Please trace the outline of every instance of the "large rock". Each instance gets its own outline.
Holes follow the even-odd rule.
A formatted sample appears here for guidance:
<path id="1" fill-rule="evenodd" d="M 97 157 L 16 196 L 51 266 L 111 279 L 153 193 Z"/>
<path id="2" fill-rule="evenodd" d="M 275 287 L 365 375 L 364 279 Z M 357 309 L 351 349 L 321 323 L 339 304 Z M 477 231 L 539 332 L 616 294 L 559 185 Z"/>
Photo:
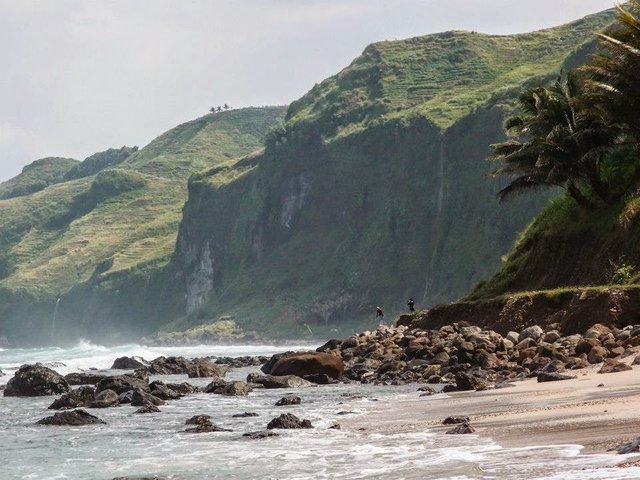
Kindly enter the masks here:
<path id="1" fill-rule="evenodd" d="M 80 407 L 87 407 L 94 401 L 95 389 L 90 386 L 82 386 L 64 394 L 53 402 L 48 408 L 56 410 L 63 409 L 72 409 Z"/>
<path id="2" fill-rule="evenodd" d="M 537 342 L 544 334 L 544 330 L 538 325 L 535 325 L 530 327 L 526 328 L 520 332 L 519 339 L 521 341 L 526 338 L 529 338 Z"/>
<path id="3" fill-rule="evenodd" d="M 134 375 L 118 375 L 116 376 L 110 376 L 105 378 L 98 382 L 96 389 L 97 393 L 107 389 L 115 391 L 119 395 L 128 391 L 136 389 L 139 389 L 143 391 L 149 392 L 150 388 L 148 382 Z"/>
<path id="4" fill-rule="evenodd" d="M 297 405 L 301 404 L 301 398 L 298 396 L 293 395 L 289 395 L 282 398 L 276 402 L 275 406 L 286 406 Z"/>
<path id="5" fill-rule="evenodd" d="M 559 381 L 575 379 L 576 377 L 555 372 L 539 372 L 537 375 L 537 382 L 542 383 L 546 382 Z"/>
<path id="6" fill-rule="evenodd" d="M 111 368 L 112 369 L 116 369 L 133 370 L 147 366 L 143 362 L 133 357 L 129 357 L 123 356 L 125 357 L 120 357 L 115 360 Z"/>
<path id="7" fill-rule="evenodd" d="M 228 369 L 222 366 L 210 361 L 206 360 L 194 360 L 188 368 L 187 373 L 189 378 L 197 378 L 218 377 L 222 377 L 226 375 Z"/>
<path id="8" fill-rule="evenodd" d="M 90 408 L 107 408 L 113 406 L 118 405 L 119 401 L 119 395 L 115 391 L 108 389 L 102 391 L 96 395 L 94 400 L 89 404 Z"/>
<path id="9" fill-rule="evenodd" d="M 615 373 L 630 370 L 632 370 L 632 367 L 622 362 L 611 359 L 608 360 L 606 360 L 604 364 L 598 372 L 603 374 L 608 373 Z"/>
<path id="10" fill-rule="evenodd" d="M 265 375 L 255 373 L 247 375 L 247 382 L 262 385 L 265 389 L 286 388 L 304 388 L 317 386 L 317 384 L 308 381 L 294 375 L 281 376 Z"/>
<path id="11" fill-rule="evenodd" d="M 149 393 L 138 388 L 135 388 L 133 392 L 131 400 L 131 406 L 144 406 L 149 404 L 157 406 L 163 405 L 167 402 Z"/>
<path id="12" fill-rule="evenodd" d="M 228 384 L 221 388 L 219 392 L 217 390 L 213 393 L 220 393 L 225 396 L 246 396 L 253 390 L 251 386 L 244 382 L 239 381 L 235 381 Z"/>
<path id="13" fill-rule="evenodd" d="M 263 366 L 263 372 L 276 376 L 294 375 L 301 377 L 323 374 L 335 379 L 342 377 L 344 373 L 344 364 L 341 357 L 332 354 L 320 352 L 289 352 L 284 354 L 279 355 L 277 360 L 271 364 L 267 363 L 265 366 L 269 365 L 266 371 Z"/>
<path id="14" fill-rule="evenodd" d="M 86 385 L 96 385 L 100 381 L 106 377 L 107 375 L 84 372 L 76 372 L 65 375 L 64 377 L 68 384 L 73 386 Z"/>
<path id="15" fill-rule="evenodd" d="M 17 370 L 13 378 L 10 379 L 5 388 L 4 392 L 4 396 L 42 396 L 63 394 L 70 390 L 69 384 L 62 376 L 53 370 L 39 364 L 34 365 L 24 365 Z"/>
<path id="16" fill-rule="evenodd" d="M 172 375 L 187 374 L 191 361 L 182 357 L 166 357 L 162 356 L 153 360 L 147 368 L 150 374 L 161 375 Z"/>
<path id="17" fill-rule="evenodd" d="M 105 424 L 105 422 L 83 410 L 68 410 L 70 411 L 58 412 L 51 416 L 42 419 L 35 423 L 42 425 L 69 426 L 78 426 L 94 424 Z"/>
<path id="18" fill-rule="evenodd" d="M 182 398 L 183 394 L 174 390 L 162 382 L 157 381 L 150 384 L 151 394 L 163 400 L 176 400 Z"/>
<path id="19" fill-rule="evenodd" d="M 286 413 L 279 416 L 280 417 L 275 418 L 268 423 L 267 428 L 268 430 L 277 429 L 302 429 L 313 428 L 313 427 L 310 421 L 306 419 L 300 419 L 296 416 L 290 413 Z"/>

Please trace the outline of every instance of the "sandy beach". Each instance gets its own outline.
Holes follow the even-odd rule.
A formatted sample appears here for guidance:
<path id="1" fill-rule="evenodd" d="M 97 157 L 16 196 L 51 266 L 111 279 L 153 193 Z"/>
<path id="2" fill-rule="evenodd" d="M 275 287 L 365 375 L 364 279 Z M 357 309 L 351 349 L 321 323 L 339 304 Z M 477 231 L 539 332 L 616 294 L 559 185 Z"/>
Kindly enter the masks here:
<path id="1" fill-rule="evenodd" d="M 517 383 L 514 387 L 478 392 L 459 392 L 421 397 L 419 392 L 409 398 L 400 399 L 392 405 L 376 405 L 368 415 L 347 419 L 343 424 L 343 428 L 364 429 L 370 433 L 381 432 L 408 432 L 423 429 L 444 433 L 452 427 L 441 423 L 448 416 L 469 415 L 471 424 L 476 430 L 476 434 L 492 438 L 503 447 L 519 447 L 562 444 L 578 444 L 585 447 L 584 453 L 602 453 L 619 444 L 640 437 L 640 417 L 637 412 L 640 407 L 640 367 L 624 372 L 608 374 L 597 374 L 598 366 L 587 369 L 571 372 L 577 377 L 571 380 L 542 383 L 537 383 L 536 378 Z M 640 461 L 640 454 L 636 457 L 621 457 L 621 461 L 630 462 Z"/>

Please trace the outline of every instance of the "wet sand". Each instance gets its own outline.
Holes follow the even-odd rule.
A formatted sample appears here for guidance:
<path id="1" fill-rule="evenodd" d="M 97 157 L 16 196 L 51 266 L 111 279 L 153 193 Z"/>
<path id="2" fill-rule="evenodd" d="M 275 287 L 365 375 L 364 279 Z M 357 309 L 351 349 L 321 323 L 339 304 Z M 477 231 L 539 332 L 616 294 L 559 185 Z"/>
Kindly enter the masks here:
<path id="1" fill-rule="evenodd" d="M 539 383 L 534 379 L 516 383 L 514 387 L 480 392 L 459 392 L 421 397 L 419 392 L 391 403 L 377 404 L 368 414 L 341 422 L 344 428 L 359 430 L 364 429 L 368 432 L 406 432 L 426 429 L 441 433 L 447 432 L 452 426 L 442 425 L 442 420 L 449 416 L 468 415 L 477 435 L 490 437 L 503 447 L 521 447 L 541 445 L 577 444 L 585 447 L 584 453 L 601 453 L 624 442 L 640 437 L 640 366 L 625 372 L 598 375 L 596 366 L 588 369 L 569 372 L 575 379 L 555 382 Z M 620 457 L 622 461 L 635 463 L 640 457 L 640 453 L 637 458 L 628 456 Z"/>

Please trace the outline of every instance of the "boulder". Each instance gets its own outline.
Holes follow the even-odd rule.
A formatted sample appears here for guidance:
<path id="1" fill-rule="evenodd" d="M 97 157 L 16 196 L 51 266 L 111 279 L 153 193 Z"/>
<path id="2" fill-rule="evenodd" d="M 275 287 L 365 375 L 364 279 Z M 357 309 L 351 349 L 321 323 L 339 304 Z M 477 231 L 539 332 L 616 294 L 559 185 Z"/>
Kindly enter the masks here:
<path id="1" fill-rule="evenodd" d="M 622 362 L 617 361 L 612 359 L 607 359 L 601 368 L 598 372 L 603 374 L 608 373 L 615 373 L 630 370 L 632 370 L 632 367 Z"/>
<path id="2" fill-rule="evenodd" d="M 219 392 L 217 390 L 213 393 L 219 393 L 226 396 L 246 396 L 253 390 L 251 386 L 244 382 L 240 381 L 236 381 L 228 384 L 221 388 Z"/>
<path id="3" fill-rule="evenodd" d="M 335 379 L 342 377 L 344 373 L 344 364 L 341 357 L 339 356 L 321 352 L 286 352 L 288 353 L 278 355 L 276 361 L 272 362 L 273 358 L 263 366 L 262 372 L 276 376 L 294 375 L 301 377 L 310 375 L 323 374 Z"/>
<path id="4" fill-rule="evenodd" d="M 68 384 L 73 386 L 80 385 L 93 385 L 95 386 L 98 382 L 106 377 L 106 375 L 90 373 L 86 372 L 76 372 L 65 375 L 64 377 Z"/>
<path id="5" fill-rule="evenodd" d="M 519 336 L 520 342 L 524 339 L 529 338 L 537 342 L 541 338 L 544 333 L 544 331 L 539 325 L 535 325 L 524 329 L 521 331 Z"/>
<path id="6" fill-rule="evenodd" d="M 185 429 L 185 432 L 190 433 L 201 433 L 224 432 L 229 432 L 233 430 L 223 428 L 212 424 L 209 416 L 205 415 L 198 415 L 200 416 L 193 417 L 187 421 L 188 425 L 190 421 L 194 421 L 191 424 L 195 425 L 195 427 Z"/>
<path id="7" fill-rule="evenodd" d="M 592 364 L 602 363 L 608 356 L 608 351 L 604 347 L 594 346 L 589 352 L 587 356 L 588 361 Z"/>
<path id="8" fill-rule="evenodd" d="M 120 395 L 130 390 L 138 389 L 144 391 L 149 392 L 150 390 L 148 382 L 142 379 L 137 376 L 125 374 L 126 375 L 108 376 L 99 381 L 96 387 L 96 392 L 98 393 L 108 389 L 113 391 Z"/>
<path id="9" fill-rule="evenodd" d="M 88 406 L 94 400 L 95 390 L 92 386 L 83 386 L 64 394 L 53 402 L 48 408 L 56 410 L 63 409 L 71 409 Z"/>
<path id="10" fill-rule="evenodd" d="M 181 395 L 186 395 L 195 393 L 201 390 L 197 387 L 196 387 L 186 382 L 183 382 L 178 384 L 174 383 L 170 383 L 166 384 L 166 387 L 175 392 Z"/>
<path id="11" fill-rule="evenodd" d="M 119 395 L 115 391 L 108 389 L 103 390 L 96 395 L 95 398 L 89 405 L 90 408 L 107 408 L 113 406 L 118 405 L 119 401 Z"/>
<path id="12" fill-rule="evenodd" d="M 247 375 L 247 382 L 260 385 L 267 389 L 282 388 L 304 388 L 317 386 L 316 384 L 303 379 L 294 375 L 281 376 L 265 375 L 255 373 Z"/>
<path id="13" fill-rule="evenodd" d="M 611 333 L 611 329 L 608 327 L 601 324 L 596 324 L 591 327 L 584 333 L 583 337 L 589 339 L 599 339 Z"/>
<path id="14" fill-rule="evenodd" d="M 133 392 L 131 400 L 131 406 L 145 406 L 151 404 L 157 406 L 163 405 L 167 402 L 153 395 L 138 388 L 135 388 Z"/>
<path id="15" fill-rule="evenodd" d="M 211 418 L 209 415 L 199 414 L 201 415 L 196 415 L 186 420 L 185 423 L 187 425 L 196 425 L 206 423 L 210 423 Z"/>
<path id="16" fill-rule="evenodd" d="M 475 433 L 475 429 L 468 423 L 467 422 L 459 424 L 457 426 L 452 429 L 445 432 L 447 434 L 470 434 Z"/>
<path id="17" fill-rule="evenodd" d="M 296 416 L 290 413 L 286 413 L 281 415 L 278 417 L 273 419 L 268 423 L 267 428 L 268 430 L 277 429 L 302 429 L 313 428 L 313 427 L 310 421 L 306 419 L 300 419 Z"/>
<path id="18" fill-rule="evenodd" d="M 124 356 L 116 359 L 110 369 L 115 369 L 134 370 L 139 368 L 143 368 L 147 365 L 141 361 L 133 357 L 128 357 Z"/>
<path id="19" fill-rule="evenodd" d="M 256 413 L 254 412 L 245 412 L 241 413 L 232 415 L 232 418 L 241 418 L 256 417 L 260 416 Z"/>
<path id="20" fill-rule="evenodd" d="M 146 368 L 150 374 L 161 375 L 172 375 L 187 374 L 190 366 L 192 362 L 182 357 L 168 357 L 161 356 L 151 361 L 150 365 Z"/>
<path id="21" fill-rule="evenodd" d="M 183 395 L 175 391 L 163 383 L 163 382 L 158 381 L 150 383 L 151 394 L 163 400 L 176 400 L 182 398 Z"/>
<path id="22" fill-rule="evenodd" d="M 61 375 L 47 367 L 37 364 L 35 365 L 24 365 L 17 370 L 14 376 L 8 382 L 4 390 L 4 396 L 12 396 L 23 397 L 56 395 L 65 393 L 70 390 L 69 384 Z"/>
<path id="23" fill-rule="evenodd" d="M 451 424 L 455 424 L 468 423 L 470 420 L 468 416 L 449 416 L 443 420 L 442 424 L 447 425 Z"/>
<path id="24" fill-rule="evenodd" d="M 189 366 L 187 372 L 189 378 L 224 377 L 229 369 L 210 361 L 206 360 L 194 360 Z"/>
<path id="25" fill-rule="evenodd" d="M 297 405 L 301 404 L 301 398 L 298 396 L 293 395 L 289 395 L 289 396 L 282 397 L 281 399 L 276 402 L 275 406 L 286 406 Z"/>
<path id="26" fill-rule="evenodd" d="M 69 426 L 78 426 L 94 424 L 105 424 L 105 422 L 83 410 L 68 410 L 70 411 L 58 412 L 52 416 L 44 418 L 35 423 L 42 425 Z"/>
<path id="27" fill-rule="evenodd" d="M 574 379 L 577 377 L 562 374 L 555 372 L 539 372 L 537 375 L 537 382 L 542 383 L 544 382 L 559 381 Z"/>

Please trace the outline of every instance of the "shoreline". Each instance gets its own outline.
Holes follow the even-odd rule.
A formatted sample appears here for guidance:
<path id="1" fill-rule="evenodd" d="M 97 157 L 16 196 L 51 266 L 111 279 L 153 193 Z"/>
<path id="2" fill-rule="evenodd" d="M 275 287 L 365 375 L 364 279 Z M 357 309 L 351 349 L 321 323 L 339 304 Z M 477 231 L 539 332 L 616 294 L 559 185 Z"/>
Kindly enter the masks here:
<path id="1" fill-rule="evenodd" d="M 556 445 L 581 445 L 581 454 L 618 454 L 607 450 L 640 437 L 640 418 L 637 414 L 640 403 L 640 369 L 608 374 L 597 374 L 598 365 L 588 369 L 577 372 L 577 378 L 563 381 L 538 383 L 535 378 L 515 383 L 513 387 L 475 392 L 457 392 L 420 397 L 419 392 L 406 399 L 398 399 L 390 405 L 374 405 L 364 416 L 342 420 L 343 428 L 361 431 L 368 434 L 414 432 L 421 428 L 441 435 L 451 429 L 452 425 L 441 425 L 447 416 L 468 416 L 476 434 L 493 440 L 502 447 L 515 448 Z M 625 466 L 640 466 L 640 453 L 618 457 Z"/>

